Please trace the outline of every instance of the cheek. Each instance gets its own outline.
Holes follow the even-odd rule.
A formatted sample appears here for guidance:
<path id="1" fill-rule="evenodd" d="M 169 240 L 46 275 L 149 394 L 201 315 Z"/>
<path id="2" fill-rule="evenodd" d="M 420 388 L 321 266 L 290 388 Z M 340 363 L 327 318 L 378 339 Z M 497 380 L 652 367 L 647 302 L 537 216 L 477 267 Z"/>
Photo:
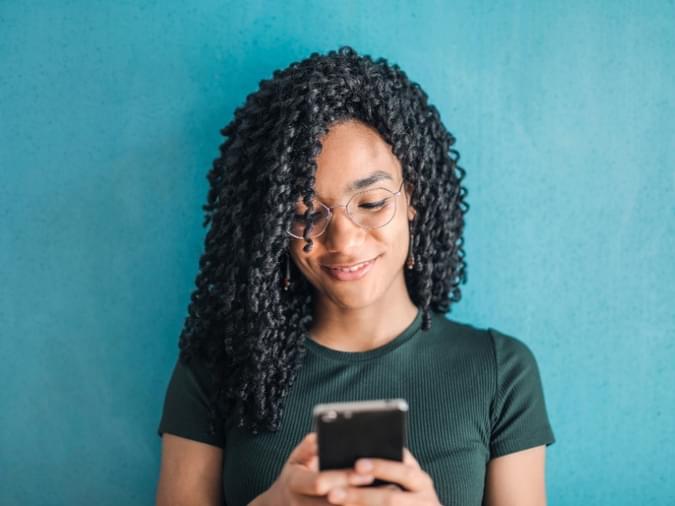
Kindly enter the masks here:
<path id="1" fill-rule="evenodd" d="M 294 240 L 289 245 L 289 250 L 291 254 L 291 258 L 295 265 L 300 268 L 302 264 L 304 258 L 306 254 L 303 251 L 304 241 L 300 241 Z"/>
<path id="2" fill-rule="evenodd" d="M 312 273 L 313 271 L 313 266 L 316 262 L 313 259 L 317 253 L 318 247 L 317 241 L 315 239 L 312 250 L 308 253 L 304 252 L 303 249 L 306 243 L 303 241 L 295 241 L 289 246 L 291 253 L 292 260 L 295 265 L 305 277 L 311 280 L 313 277 Z"/>
<path id="3" fill-rule="evenodd" d="M 409 237 L 409 223 L 406 216 L 402 213 L 397 215 L 395 221 L 390 224 L 389 235 L 391 243 L 396 249 L 401 248 L 407 248 L 407 245 Z"/>
<path id="4" fill-rule="evenodd" d="M 389 263 L 398 265 L 399 261 L 402 263 L 407 256 L 408 249 L 409 231 L 407 221 L 404 220 L 403 223 L 397 222 L 389 225 L 397 225 L 390 228 L 385 227 L 378 232 L 374 237 L 376 241 L 383 245 L 383 251 L 387 254 Z"/>

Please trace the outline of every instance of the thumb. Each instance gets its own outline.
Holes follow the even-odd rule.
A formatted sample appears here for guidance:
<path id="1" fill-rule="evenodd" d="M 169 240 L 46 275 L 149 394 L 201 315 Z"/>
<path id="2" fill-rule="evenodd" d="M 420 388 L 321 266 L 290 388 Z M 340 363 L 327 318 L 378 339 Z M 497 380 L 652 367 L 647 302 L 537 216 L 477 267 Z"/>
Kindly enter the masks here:
<path id="1" fill-rule="evenodd" d="M 315 432 L 311 432 L 307 434 L 293 450 L 289 456 L 288 463 L 295 464 L 307 464 L 312 457 L 317 454 L 317 441 Z"/>
<path id="2" fill-rule="evenodd" d="M 412 454 L 408 449 L 404 447 L 403 456 L 403 463 L 409 465 L 410 465 L 416 468 L 420 468 L 420 465 Z"/>
<path id="3" fill-rule="evenodd" d="M 317 472 L 319 471 L 319 463 L 318 454 L 317 456 L 316 454 L 311 457 L 307 463 L 308 468 L 312 471 Z"/>

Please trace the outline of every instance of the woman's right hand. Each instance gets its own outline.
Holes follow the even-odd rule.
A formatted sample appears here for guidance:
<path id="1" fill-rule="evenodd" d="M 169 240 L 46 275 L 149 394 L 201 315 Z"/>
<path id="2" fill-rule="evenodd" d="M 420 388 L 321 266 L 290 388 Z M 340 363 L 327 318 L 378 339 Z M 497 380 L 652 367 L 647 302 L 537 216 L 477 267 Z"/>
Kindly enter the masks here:
<path id="1" fill-rule="evenodd" d="M 310 432 L 305 437 L 293 450 L 284 465 L 280 474 L 270 488 L 254 500 L 249 506 L 271 506 L 286 505 L 290 506 L 303 505 L 330 505 L 325 496 L 334 488 L 352 485 L 366 485 L 373 481 L 372 475 L 365 476 L 358 473 L 354 469 L 318 471 L 318 450 L 316 433 Z"/>

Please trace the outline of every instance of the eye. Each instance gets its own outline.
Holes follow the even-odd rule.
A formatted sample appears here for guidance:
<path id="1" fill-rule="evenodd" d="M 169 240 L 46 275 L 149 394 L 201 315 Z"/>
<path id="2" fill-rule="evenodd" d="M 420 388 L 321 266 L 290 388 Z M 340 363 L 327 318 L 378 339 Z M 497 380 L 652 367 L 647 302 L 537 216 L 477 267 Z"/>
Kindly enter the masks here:
<path id="1" fill-rule="evenodd" d="M 359 204 L 359 207 L 362 208 L 371 210 L 375 210 L 383 208 L 387 203 L 389 199 L 382 199 L 382 200 L 375 202 L 367 202 Z"/>

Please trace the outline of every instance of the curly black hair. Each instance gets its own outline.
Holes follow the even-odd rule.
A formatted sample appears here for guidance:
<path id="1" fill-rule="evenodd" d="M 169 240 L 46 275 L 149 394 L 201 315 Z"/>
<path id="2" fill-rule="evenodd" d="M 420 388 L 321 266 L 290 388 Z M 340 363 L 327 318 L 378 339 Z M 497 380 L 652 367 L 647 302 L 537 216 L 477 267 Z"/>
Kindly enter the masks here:
<path id="1" fill-rule="evenodd" d="M 376 129 L 400 161 L 404 178 L 411 186 L 416 214 L 411 226 L 412 246 L 416 260 L 413 270 L 404 269 L 410 298 L 423 312 L 422 330 L 431 328 L 431 311 L 445 313 L 461 298 L 460 283 L 467 283 L 463 233 L 467 190 L 460 184 L 466 172 L 458 165 L 459 152 L 452 148 L 456 139 L 443 127 L 438 110 L 428 102 L 428 95 L 395 64 L 358 53 L 347 45 L 323 55 L 316 52 L 282 70 L 275 70 L 271 79 L 260 81 L 258 90 L 248 95 L 243 106 L 236 108 L 233 120 L 219 132 L 226 138 L 207 176 L 210 184 L 203 227 L 210 225 L 179 344 L 180 360 L 187 364 L 196 355 L 208 371 L 214 386 L 210 396 L 210 431 L 223 416 L 236 416 L 236 424 L 254 433 L 279 430 L 284 402 L 301 365 L 312 320 L 312 292 L 310 284 L 291 261 L 291 286 L 286 292 L 281 286 L 290 238 L 287 233 L 295 202 L 301 198 L 311 207 L 316 168 L 316 157 L 321 149 L 321 139 L 330 127 L 345 120 L 358 120 Z M 312 240 L 306 237 L 305 251 L 312 247 Z"/>

